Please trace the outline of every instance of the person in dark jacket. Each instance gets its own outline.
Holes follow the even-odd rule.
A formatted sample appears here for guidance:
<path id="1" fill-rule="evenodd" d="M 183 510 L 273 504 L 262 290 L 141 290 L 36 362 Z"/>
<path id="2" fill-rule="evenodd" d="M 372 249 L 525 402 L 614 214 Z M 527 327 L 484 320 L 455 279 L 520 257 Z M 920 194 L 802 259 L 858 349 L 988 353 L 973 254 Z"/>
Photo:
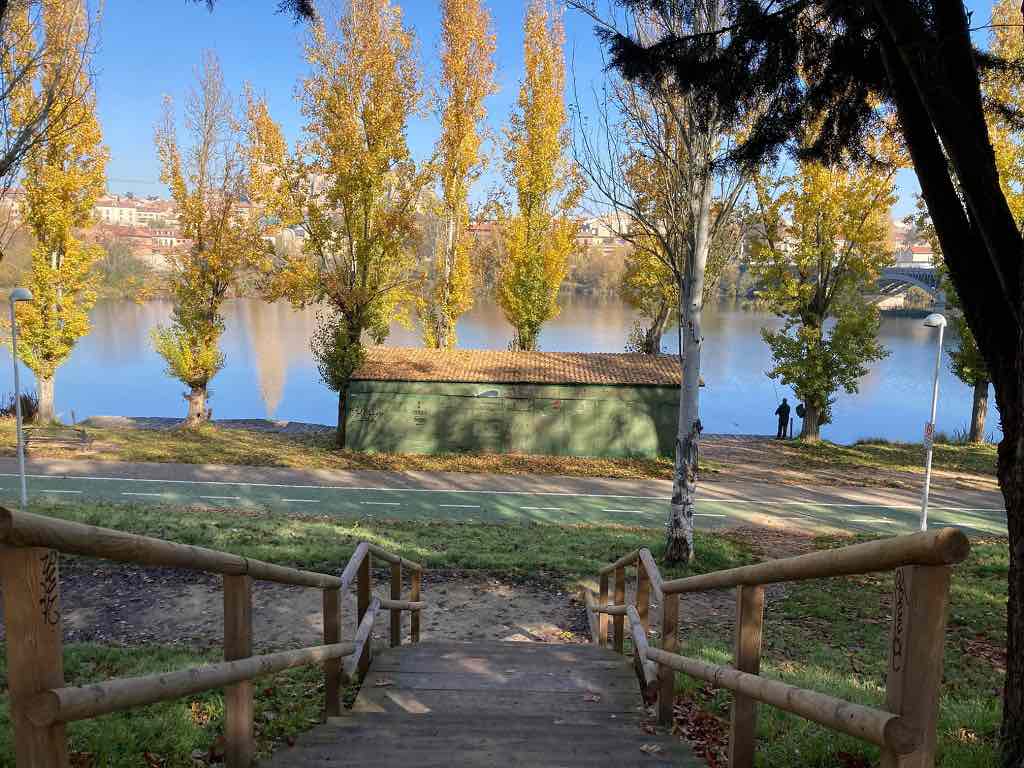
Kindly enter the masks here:
<path id="1" fill-rule="evenodd" d="M 775 412 L 778 417 L 777 439 L 782 439 L 786 437 L 787 430 L 791 409 L 786 398 L 784 398 Z"/>

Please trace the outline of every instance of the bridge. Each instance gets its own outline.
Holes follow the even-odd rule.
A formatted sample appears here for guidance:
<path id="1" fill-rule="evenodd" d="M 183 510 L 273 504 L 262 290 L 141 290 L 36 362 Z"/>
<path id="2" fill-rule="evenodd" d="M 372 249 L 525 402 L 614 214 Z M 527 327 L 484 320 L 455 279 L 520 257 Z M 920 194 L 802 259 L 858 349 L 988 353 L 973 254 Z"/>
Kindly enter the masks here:
<path id="1" fill-rule="evenodd" d="M 938 306 L 943 306 L 946 300 L 937 271 L 932 267 L 921 267 L 891 266 L 882 271 L 877 282 L 880 293 L 883 297 L 896 294 L 910 286 L 917 287 L 930 295 Z"/>
<path id="2" fill-rule="evenodd" d="M 420 615 L 430 602 L 423 596 L 424 567 L 368 542 L 360 542 L 340 575 L 299 570 L 230 553 L 0 508 L 0 587 L 3 593 L 10 714 L 17 768 L 69 768 L 66 723 L 224 688 L 226 768 L 250 768 L 255 762 L 253 679 L 310 664 L 322 668 L 324 705 L 321 723 L 263 763 L 271 768 L 352 766 L 448 768 L 498 766 L 701 766 L 690 746 L 673 736 L 676 677 L 678 672 L 732 692 L 729 738 L 730 768 L 754 768 L 759 705 L 771 706 L 881 748 L 881 768 L 934 765 L 951 569 L 967 557 L 971 545 L 961 530 L 945 528 L 664 581 L 649 549 L 634 550 L 597 572 L 598 594 L 585 587 L 582 595 L 592 640 L 591 644 L 446 642 L 443 638 L 420 643 Z M 224 588 L 224 662 L 70 687 L 64 682 L 58 553 L 221 574 Z M 767 584 L 885 572 L 893 573 L 890 638 L 884 702 L 870 707 L 759 675 Z M 253 583 L 256 579 L 322 591 L 323 645 L 255 655 L 253 651 Z M 721 589 L 736 589 L 732 664 L 717 664 L 680 654 L 680 597 Z M 352 640 L 342 642 L 342 606 L 355 587 Z M 376 618 L 390 615 L 389 649 L 374 648 L 373 637 Z M 342 690 L 359 687 L 353 708 L 342 707 Z M 374 579 L 382 579 L 385 595 L 374 595 Z"/>

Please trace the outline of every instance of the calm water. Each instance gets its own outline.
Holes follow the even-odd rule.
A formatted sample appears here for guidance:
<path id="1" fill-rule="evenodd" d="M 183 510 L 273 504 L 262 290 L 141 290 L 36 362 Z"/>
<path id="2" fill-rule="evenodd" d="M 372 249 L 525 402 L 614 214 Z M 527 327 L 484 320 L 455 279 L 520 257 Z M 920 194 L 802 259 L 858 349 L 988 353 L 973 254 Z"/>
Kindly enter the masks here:
<path id="1" fill-rule="evenodd" d="M 269 305 L 257 300 L 238 300 L 226 304 L 227 330 L 222 345 L 227 365 L 211 384 L 214 418 L 273 418 L 331 424 L 336 414 L 336 396 L 321 383 L 309 349 L 309 339 L 315 325 L 315 311 L 294 312 L 287 304 Z M 149 330 L 169 317 L 168 303 L 103 302 L 94 309 L 92 334 L 82 340 L 56 377 L 56 407 L 64 421 L 93 415 L 184 416 L 183 386 L 164 375 L 163 364 L 149 344 Z M 761 327 L 779 325 L 771 315 L 721 307 L 706 313 L 703 371 L 702 417 L 708 433 L 775 433 L 773 411 L 784 394 L 794 403 L 793 394 L 764 376 L 771 358 L 760 336 Z M 917 318 L 885 318 L 880 339 L 891 354 L 862 379 L 858 395 L 840 395 L 834 408 L 834 423 L 822 430 L 827 439 L 849 443 L 861 437 L 876 436 L 896 440 L 918 440 L 928 415 L 935 339 Z M 633 312 L 617 300 L 567 296 L 560 317 L 544 327 L 539 346 L 546 351 L 620 352 L 633 321 Z M 474 308 L 458 325 L 461 347 L 505 349 L 513 334 L 496 306 L 484 304 Z M 949 432 L 965 427 L 970 417 L 971 391 L 952 376 L 944 360 L 937 422 L 939 429 Z M 394 345 L 419 345 L 417 333 L 396 327 L 387 343 Z M 998 421 L 992 403 L 989 431 L 998 435 Z M 665 340 L 672 352 L 678 348 L 673 334 Z"/>

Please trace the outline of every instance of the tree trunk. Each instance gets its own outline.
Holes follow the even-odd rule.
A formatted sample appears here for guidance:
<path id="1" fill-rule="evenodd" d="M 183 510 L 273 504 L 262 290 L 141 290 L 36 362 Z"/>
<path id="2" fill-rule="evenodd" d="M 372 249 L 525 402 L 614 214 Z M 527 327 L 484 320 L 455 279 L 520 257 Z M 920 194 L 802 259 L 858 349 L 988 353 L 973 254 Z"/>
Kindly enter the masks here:
<path id="1" fill-rule="evenodd" d="M 210 417 L 210 413 L 207 403 L 208 394 L 206 385 L 193 385 L 189 393 L 185 394 L 184 397 L 188 403 L 188 413 L 184 425 L 187 427 L 194 427 L 199 425 L 208 421 Z"/>
<path id="2" fill-rule="evenodd" d="M 347 428 L 346 420 L 347 410 L 347 399 L 350 387 L 350 380 L 346 380 L 339 390 L 338 395 L 338 410 L 336 434 L 336 446 L 340 449 L 346 448 Z"/>
<path id="3" fill-rule="evenodd" d="M 975 383 L 973 393 L 973 403 L 969 443 L 983 443 L 985 439 L 985 425 L 987 416 L 989 381 L 983 380 Z"/>
<path id="4" fill-rule="evenodd" d="M 805 414 L 802 420 L 802 426 L 800 435 L 801 439 L 809 441 L 816 441 L 820 440 L 820 427 L 821 413 L 819 409 L 815 406 L 805 403 Z"/>
<path id="5" fill-rule="evenodd" d="M 691 562 L 694 556 L 693 531 L 694 507 L 699 465 L 699 438 L 702 428 L 699 416 L 699 390 L 702 343 L 702 316 L 705 273 L 710 242 L 710 224 L 712 193 L 712 180 L 709 172 L 702 180 L 693 204 L 697 206 L 694 231 L 689 247 L 686 274 L 680 276 L 680 315 L 682 384 L 680 390 L 679 418 L 675 448 L 673 488 L 668 522 L 665 561 L 670 564 Z"/>
<path id="6" fill-rule="evenodd" d="M 1024 765 L 1024 436 L 1020 429 L 1021 410 L 1024 406 L 1024 398 L 1018 397 L 1012 405 L 1017 411 L 1014 417 L 1004 418 L 1003 437 L 998 453 L 998 476 L 1006 507 L 1009 538 L 1009 555 L 1007 621 L 1007 670 L 1005 680 L 1001 736 L 1003 768 L 1019 768 Z M 1001 413 L 1011 405 L 1005 396 L 998 399 Z"/>
<path id="7" fill-rule="evenodd" d="M 662 339 L 666 323 L 671 309 L 667 301 L 659 307 L 658 314 L 652 319 L 651 324 L 644 335 L 642 353 L 649 355 L 658 355 L 661 351 Z"/>
<path id="8" fill-rule="evenodd" d="M 46 377 L 40 375 L 37 379 L 37 385 L 38 407 L 36 421 L 40 424 L 48 424 L 55 421 L 54 398 L 54 381 L 52 376 Z"/>

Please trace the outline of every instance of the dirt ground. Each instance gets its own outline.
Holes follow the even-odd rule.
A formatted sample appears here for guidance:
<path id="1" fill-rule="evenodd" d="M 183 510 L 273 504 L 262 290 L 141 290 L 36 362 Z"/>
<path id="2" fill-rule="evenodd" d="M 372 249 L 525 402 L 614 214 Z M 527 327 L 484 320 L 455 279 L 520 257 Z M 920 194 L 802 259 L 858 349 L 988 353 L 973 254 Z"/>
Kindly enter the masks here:
<path id="1" fill-rule="evenodd" d="M 790 454 L 792 447 L 786 443 L 759 437 L 715 435 L 701 439 L 701 458 L 714 463 L 715 471 L 705 477 L 721 480 L 732 479 L 775 483 L 780 485 L 795 486 L 803 485 L 911 489 L 919 488 L 923 479 L 923 470 L 908 471 L 901 469 L 844 464 L 833 467 L 805 467 L 798 456 Z M 995 475 L 983 475 L 970 472 L 933 468 L 932 488 L 938 491 L 952 492 L 957 489 L 980 490 L 997 492 L 999 488 Z"/>
<path id="2" fill-rule="evenodd" d="M 61 563 L 61 600 L 65 642 L 128 646 L 151 644 L 220 648 L 223 636 L 223 597 L 220 578 L 209 574 L 105 562 L 82 558 L 64 557 Z M 543 581 L 468 571 L 428 571 L 423 578 L 423 598 L 428 607 L 422 614 L 421 639 L 470 640 L 503 640 L 544 642 L 589 642 L 586 615 L 578 595 Z M 257 652 L 315 645 L 323 641 L 320 590 L 258 582 L 254 583 L 254 639 Z M 735 608 L 731 589 L 684 596 L 680 613 L 681 632 L 696 624 L 713 624 L 730 629 Z M 799 554 L 812 548 L 812 537 L 791 532 L 759 528 L 734 531 L 769 558 Z M 355 600 L 349 594 L 342 604 L 343 639 L 351 638 L 355 628 Z M 385 594 L 387 573 L 375 573 L 375 593 Z M 783 587 L 770 587 L 766 595 L 768 604 L 783 594 Z M 377 623 L 375 638 L 386 641 L 387 621 Z M 659 607 L 652 606 L 650 616 L 652 629 L 660 625 Z M 633 577 L 627 581 L 627 599 L 633 600 Z M 409 632 L 409 618 L 403 615 L 404 633 Z M 5 635 L 0 622 L 0 641 Z"/>

